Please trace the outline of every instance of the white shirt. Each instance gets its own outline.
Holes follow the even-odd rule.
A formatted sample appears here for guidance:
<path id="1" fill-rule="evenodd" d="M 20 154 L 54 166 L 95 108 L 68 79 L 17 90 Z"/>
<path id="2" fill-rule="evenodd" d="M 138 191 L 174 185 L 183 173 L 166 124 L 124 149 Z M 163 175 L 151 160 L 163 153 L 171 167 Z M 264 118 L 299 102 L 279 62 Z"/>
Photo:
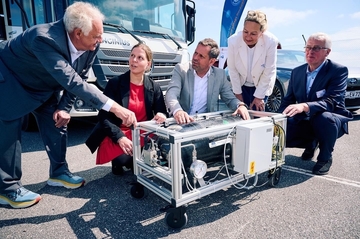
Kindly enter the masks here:
<path id="1" fill-rule="evenodd" d="M 78 58 L 86 51 L 78 51 L 73 44 L 67 32 L 68 44 L 68 46 L 70 51 L 72 64 L 73 66 L 73 64 L 77 58 Z M 105 104 L 103 105 L 102 109 L 106 111 L 110 111 L 111 108 L 114 102 L 113 100 L 109 98 Z"/>
<path id="2" fill-rule="evenodd" d="M 326 62 L 324 61 L 320 66 L 313 71 L 311 72 L 309 71 L 309 67 L 308 65 L 306 73 L 307 75 L 307 80 L 306 91 L 308 97 L 308 95 L 310 90 L 314 81 L 314 80 L 316 77 L 318 73 L 324 64 Z"/>
<path id="3" fill-rule="evenodd" d="M 202 77 L 198 76 L 196 72 L 194 70 L 194 77 L 195 75 L 194 84 L 194 95 L 189 115 L 193 115 L 197 113 L 203 113 L 207 112 L 207 93 L 208 81 L 208 77 L 210 73 L 210 68 L 209 71 Z"/>
<path id="4" fill-rule="evenodd" d="M 68 46 L 70 51 L 72 64 L 73 64 L 76 59 L 82 55 L 85 51 L 78 51 L 75 47 L 71 41 L 71 40 L 68 34 L 67 33 L 68 41 Z"/>
<path id="5" fill-rule="evenodd" d="M 253 48 L 247 47 L 247 53 L 248 58 L 247 63 L 247 77 L 245 82 L 244 85 L 249 87 L 253 87 L 255 86 L 254 83 L 252 76 L 252 71 L 251 73 L 253 61 L 254 54 L 255 48 L 254 46 Z"/>

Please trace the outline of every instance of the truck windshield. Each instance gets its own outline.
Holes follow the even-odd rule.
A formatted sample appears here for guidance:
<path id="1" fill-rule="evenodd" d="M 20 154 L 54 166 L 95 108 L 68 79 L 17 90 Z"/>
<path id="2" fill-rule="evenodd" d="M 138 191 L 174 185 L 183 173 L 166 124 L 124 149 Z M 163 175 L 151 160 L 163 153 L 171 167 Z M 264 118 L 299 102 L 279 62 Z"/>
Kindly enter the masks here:
<path id="1" fill-rule="evenodd" d="M 183 9 L 185 0 L 116 0 L 118 1 L 111 0 L 86 0 L 98 7 L 105 16 L 105 22 L 117 25 L 120 25 L 130 31 L 149 32 L 164 34 L 166 34 L 178 41 L 185 41 L 185 19 Z M 70 1 L 71 3 L 76 1 Z"/>

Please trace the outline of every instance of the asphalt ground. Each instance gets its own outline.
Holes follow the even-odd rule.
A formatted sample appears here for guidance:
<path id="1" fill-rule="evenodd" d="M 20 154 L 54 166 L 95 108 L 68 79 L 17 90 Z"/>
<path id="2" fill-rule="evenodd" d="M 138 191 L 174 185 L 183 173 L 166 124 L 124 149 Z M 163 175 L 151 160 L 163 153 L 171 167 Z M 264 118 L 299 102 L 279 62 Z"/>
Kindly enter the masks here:
<path id="1" fill-rule="evenodd" d="M 95 166 L 95 155 L 91 154 L 84 143 L 94 124 L 82 121 L 73 120 L 69 126 L 69 144 L 67 158 L 71 171 L 87 180 L 85 186 L 75 190 L 49 186 L 45 183 L 48 178 L 49 162 L 38 132 L 23 132 L 23 144 L 22 165 L 23 170 L 22 183 L 29 189 L 42 195 L 42 200 L 35 206 L 24 209 L 15 209 L 5 206 L 0 206 L 0 238 L 49 238 L 53 239 L 62 238 L 148 238 L 237 238 L 282 238 L 351 239 L 360 238 L 360 149 L 359 145 L 360 135 L 360 111 L 349 124 L 350 134 L 344 136 L 337 141 L 333 155 L 333 165 L 328 176 L 313 176 L 311 170 L 316 161 L 305 162 L 300 159 L 302 149 L 286 149 L 286 163 L 283 167 L 279 183 L 275 188 L 264 184 L 268 178 L 260 174 L 258 185 L 261 186 L 250 190 L 240 190 L 233 187 L 215 192 L 190 203 L 187 208 L 188 223 L 181 229 L 170 229 L 164 221 L 165 213 L 159 210 L 168 204 L 153 192 L 141 199 L 136 199 L 131 196 L 130 189 L 134 177 L 129 171 L 120 177 L 111 174 L 111 163 L 100 166 Z"/>

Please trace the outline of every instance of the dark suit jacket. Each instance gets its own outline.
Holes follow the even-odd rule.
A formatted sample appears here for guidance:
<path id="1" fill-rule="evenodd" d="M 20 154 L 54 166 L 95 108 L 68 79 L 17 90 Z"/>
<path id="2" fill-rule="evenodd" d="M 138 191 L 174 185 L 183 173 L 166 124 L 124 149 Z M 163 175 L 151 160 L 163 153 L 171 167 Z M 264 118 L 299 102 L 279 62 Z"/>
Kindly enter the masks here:
<path id="1" fill-rule="evenodd" d="M 39 107 L 53 95 L 65 89 L 65 95 L 68 96 L 68 92 L 80 97 L 91 104 L 98 109 L 101 109 L 108 99 L 101 91 L 84 82 L 81 76 L 75 71 L 71 65 L 71 56 L 68 47 L 68 40 L 64 25 L 62 20 L 53 23 L 36 25 L 28 29 L 22 34 L 10 41 L 0 43 L 0 119 L 5 120 L 12 120 L 20 118 Z M 77 70 L 81 74 L 86 73 L 91 66 L 95 58 L 98 48 L 94 51 L 86 51 L 78 60 L 78 66 Z M 71 97 L 67 97 L 63 97 L 59 104 L 59 109 L 69 109 L 69 100 Z"/>
<path id="2" fill-rule="evenodd" d="M 99 121 L 86 141 L 86 144 L 93 154 L 95 151 L 106 136 L 110 137 L 115 144 L 118 140 L 118 139 L 124 136 L 124 134 L 119 127 L 122 123 L 121 119 L 117 118 L 114 114 L 101 110 L 98 116 Z M 145 109 L 146 109 L 147 120 L 151 120 L 158 111 L 167 115 L 163 94 L 159 85 L 145 75 L 144 80 Z M 124 107 L 128 109 L 130 90 L 130 71 L 129 71 L 121 75 L 110 79 L 103 93 Z"/>
<path id="3" fill-rule="evenodd" d="M 306 93 L 306 86 L 307 80 L 306 71 L 309 64 L 305 64 L 293 69 L 289 83 L 287 93 L 283 100 L 279 109 L 279 113 L 283 112 L 288 105 L 293 104 L 306 102 L 309 106 L 310 110 L 309 116 L 304 113 L 294 116 L 298 119 L 301 120 L 326 111 L 337 114 L 341 121 L 345 123 L 352 119 L 352 115 L 345 107 L 345 96 L 347 84 L 348 69 L 344 66 L 338 64 L 327 59 L 326 61 L 321 69 L 318 73 L 315 79 L 308 95 Z M 348 133 L 347 128 L 344 127 L 345 132 Z"/>

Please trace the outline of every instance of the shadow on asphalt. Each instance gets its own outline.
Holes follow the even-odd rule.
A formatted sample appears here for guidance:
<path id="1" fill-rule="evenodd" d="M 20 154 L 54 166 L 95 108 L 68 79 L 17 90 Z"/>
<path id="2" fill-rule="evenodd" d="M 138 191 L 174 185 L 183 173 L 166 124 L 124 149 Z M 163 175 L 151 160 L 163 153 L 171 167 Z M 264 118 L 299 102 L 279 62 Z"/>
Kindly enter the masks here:
<path id="1" fill-rule="evenodd" d="M 58 210 L 59 205 L 52 205 L 47 200 L 46 210 L 50 210 L 48 215 L 29 217 L 24 219 L 20 218 L 0 221 L 3 226 L 11 226 L 23 224 L 40 224 L 64 219 L 67 221 L 77 238 L 94 238 L 94 227 L 105 236 L 116 236 L 113 238 L 152 238 L 148 236 L 145 237 L 144 232 L 151 231 L 151 235 L 156 235 L 156 238 L 162 238 L 174 233 L 178 233 L 182 229 L 176 229 L 168 228 L 164 220 L 165 214 L 159 210 L 167 206 L 167 202 L 163 200 L 155 194 L 151 192 L 144 198 L 140 199 L 136 199 L 131 196 L 131 183 L 135 181 L 135 176 L 128 171 L 122 177 L 114 176 L 111 172 L 111 167 L 100 166 L 76 173 L 84 178 L 88 181 L 84 187 L 74 190 L 66 190 L 62 188 L 47 186 L 45 181 L 37 184 L 27 185 L 27 188 L 36 192 L 42 195 L 48 195 L 78 199 L 86 199 L 86 203 L 78 209 L 69 212 L 50 215 Z M 291 176 L 291 172 L 283 170 L 279 184 L 274 188 L 267 184 L 268 178 L 268 173 L 259 174 L 258 186 L 249 190 L 240 190 L 233 187 L 224 190 L 220 190 L 214 193 L 192 202 L 187 206 L 188 223 L 184 228 L 196 227 L 216 221 L 230 214 L 240 210 L 242 206 L 248 204 L 261 198 L 261 192 L 265 190 L 274 190 L 276 194 L 276 187 L 283 188 L 292 186 L 301 183 L 309 178 L 304 176 Z M 248 184 L 250 186 L 253 182 L 252 177 Z M 46 199 L 44 199 L 39 203 L 45 203 Z"/>
<path id="2" fill-rule="evenodd" d="M 78 209 L 69 212 L 51 215 L 36 216 L 24 219 L 20 218 L 0 221 L 3 226 L 8 226 L 20 224 L 39 224 L 57 220 L 66 219 L 75 234 L 79 238 L 94 238 L 93 229 L 97 228 L 101 234 L 118 238 L 144 238 L 144 231 L 155 232 L 157 238 L 165 237 L 174 233 L 178 233 L 180 229 L 174 229 L 168 228 L 164 220 L 165 214 L 159 210 L 169 204 L 151 191 L 147 197 L 140 199 L 136 199 L 131 196 L 131 183 L 135 181 L 135 176 L 128 172 L 122 178 L 112 175 L 110 167 L 99 166 L 88 170 L 77 172 L 77 175 L 84 177 L 87 181 L 85 187 L 70 191 L 60 188 L 47 186 L 45 181 L 37 184 L 27 185 L 27 188 L 43 195 L 51 195 L 68 198 L 77 198 L 86 199 L 86 203 Z M 312 177 L 300 174 L 295 174 L 286 170 L 282 170 L 282 174 L 278 185 L 274 188 L 268 185 L 268 172 L 259 175 L 258 186 L 250 190 L 239 190 L 234 187 L 219 191 L 192 202 L 187 206 L 188 223 L 184 228 L 196 227 L 216 221 L 239 210 L 245 205 L 261 198 L 260 191 L 290 187 L 302 183 Z M 80 121 L 69 125 L 69 146 L 83 144 L 93 128 L 94 124 Z M 32 146 L 23 145 L 23 152 L 43 150 L 42 142 L 38 132 L 23 132 L 23 137 L 31 137 Z M 311 170 L 315 162 L 302 162 L 299 156 L 286 155 L 286 165 Z M 253 178 L 250 178 L 248 185 L 253 184 Z"/>
<path id="3" fill-rule="evenodd" d="M 168 204 L 155 194 L 151 192 L 144 198 L 140 199 L 133 198 L 130 193 L 131 185 L 135 178 L 130 172 L 126 172 L 122 177 L 112 175 L 110 167 L 95 167 L 95 168 L 77 173 L 77 175 L 84 177 L 88 182 L 84 187 L 71 191 L 60 188 L 47 186 L 45 182 L 37 184 L 27 185 L 27 188 L 36 192 L 42 195 L 48 194 L 61 197 L 87 199 L 87 202 L 79 209 L 65 213 L 50 215 L 46 215 L 0 221 L 3 227 L 24 224 L 40 224 L 63 219 L 67 221 L 77 238 L 94 238 L 93 228 L 97 228 L 103 235 L 112 236 L 115 238 L 152 238 L 149 235 L 145 236 L 144 232 L 148 231 L 155 232 L 156 238 L 162 238 L 174 233 L 178 233 L 182 229 L 176 229 L 168 228 L 164 220 L 165 214 L 159 210 Z M 222 190 L 190 203 L 187 208 L 187 213 L 189 217 L 188 223 L 184 228 L 196 227 L 202 225 L 218 220 L 236 211 L 240 210 L 242 206 L 254 201 L 260 199 L 259 192 L 270 188 L 269 185 L 246 191 L 233 188 Z M 51 207 L 57 207 L 57 206 L 46 206 L 47 210 L 51 210 Z M 44 198 L 40 203 L 43 203 Z"/>

